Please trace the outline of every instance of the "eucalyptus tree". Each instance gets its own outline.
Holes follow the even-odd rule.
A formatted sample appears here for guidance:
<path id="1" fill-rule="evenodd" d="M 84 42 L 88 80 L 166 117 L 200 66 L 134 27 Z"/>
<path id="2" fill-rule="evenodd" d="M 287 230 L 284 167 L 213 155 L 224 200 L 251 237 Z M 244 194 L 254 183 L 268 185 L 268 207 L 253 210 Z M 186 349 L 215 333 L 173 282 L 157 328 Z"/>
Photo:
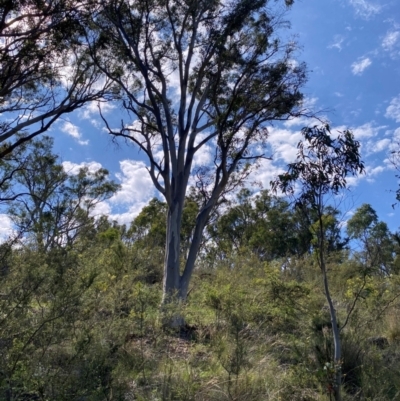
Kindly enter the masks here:
<path id="1" fill-rule="evenodd" d="M 395 237 L 390 232 L 386 222 L 379 221 L 375 210 L 368 204 L 364 204 L 356 210 L 354 214 L 349 220 L 347 224 L 347 232 L 350 238 L 359 242 L 362 248 L 355 252 L 355 257 L 360 260 L 365 269 L 366 274 L 377 274 L 386 275 L 391 274 L 394 261 L 395 247 Z"/>
<path id="2" fill-rule="evenodd" d="M 271 195 L 268 191 L 261 191 L 257 196 L 247 189 L 243 189 L 238 193 L 236 201 L 231 203 L 227 208 L 207 229 L 214 245 L 214 251 L 222 257 L 243 250 L 249 250 L 263 260 L 270 260 L 287 257 L 291 255 L 298 254 L 301 247 L 298 238 L 300 234 L 297 230 L 294 211 L 290 207 L 289 203 L 282 199 Z"/>
<path id="3" fill-rule="evenodd" d="M 117 184 L 108 179 L 108 170 L 102 169 L 92 172 L 86 167 L 81 168 L 75 175 L 66 171 L 60 161 L 58 156 L 52 153 L 53 140 L 45 135 L 41 140 L 34 140 L 27 146 L 18 148 L 25 165 L 15 173 L 12 182 L 12 189 L 14 196 L 8 201 L 9 209 L 9 215 L 20 232 L 33 237 L 33 242 L 38 249 L 44 251 L 57 247 L 73 244 L 80 234 L 95 223 L 92 215 L 97 204 L 111 197 L 118 188 Z"/>
<path id="4" fill-rule="evenodd" d="M 316 221 L 309 227 L 314 238 L 313 243 L 317 262 L 322 274 L 325 295 L 328 305 L 331 319 L 334 347 L 333 366 L 328 369 L 332 377 L 332 391 L 336 401 L 341 401 L 341 384 L 342 380 L 341 367 L 341 342 L 340 333 L 341 329 L 338 325 L 337 315 L 332 297 L 330 292 L 326 260 L 329 249 L 329 243 L 327 233 L 332 221 L 332 215 L 326 213 L 327 205 L 327 196 L 339 194 L 341 190 L 347 187 L 346 179 L 348 175 L 356 175 L 364 172 L 364 166 L 359 153 L 360 144 L 355 140 L 353 135 L 349 130 L 340 134 L 335 138 L 331 136 L 330 129 L 328 125 L 321 127 L 303 128 L 304 141 L 299 142 L 296 161 L 288 165 L 288 171 L 271 183 L 273 189 L 292 196 L 296 195 L 296 184 L 300 184 L 300 192 L 297 196 L 296 204 L 301 210 L 305 210 L 304 205 L 309 205 L 316 216 Z"/>
<path id="5" fill-rule="evenodd" d="M 154 185 L 164 197 L 167 203 L 166 240 L 164 269 L 164 302 L 168 302 L 174 294 L 181 300 L 185 300 L 207 220 L 223 194 L 235 187 L 248 175 L 250 167 L 256 164 L 267 153 L 268 126 L 274 121 L 286 119 L 301 112 L 302 95 L 300 90 L 306 79 L 305 65 L 292 63 L 296 46 L 293 41 L 284 42 L 278 35 L 279 29 L 286 25 L 282 13 L 293 1 L 277 2 L 265 0 L 233 0 L 228 2 L 216 0 L 145 0 L 141 1 L 111 0 L 90 11 L 92 19 L 87 29 L 87 39 L 91 54 L 98 68 L 120 88 L 118 99 L 127 113 L 118 130 L 114 122 L 105 121 L 110 133 L 135 144 L 148 159 L 148 170 Z M 196 187 L 201 200 L 187 257 L 181 266 L 180 259 L 182 220 L 185 197 L 190 184 Z M 202 164 L 201 155 L 210 161 Z"/>
<path id="6" fill-rule="evenodd" d="M 39 0 L 4 0 L 0 7 L 0 112 L 2 116 L 0 124 L 0 158 L 9 153 L 16 147 L 49 129 L 55 121 L 65 114 L 74 111 L 88 102 L 105 100 L 111 91 L 111 81 L 103 78 L 87 55 L 85 47 L 81 43 L 82 8 L 87 8 L 84 2 L 56 0 L 43 1 Z"/>

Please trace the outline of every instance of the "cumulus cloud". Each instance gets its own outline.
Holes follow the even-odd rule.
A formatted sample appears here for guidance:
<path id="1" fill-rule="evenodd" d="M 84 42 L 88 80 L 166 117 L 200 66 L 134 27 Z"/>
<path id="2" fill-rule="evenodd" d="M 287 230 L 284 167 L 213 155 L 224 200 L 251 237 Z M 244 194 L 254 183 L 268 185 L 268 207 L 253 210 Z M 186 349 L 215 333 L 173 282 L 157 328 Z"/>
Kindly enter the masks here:
<path id="1" fill-rule="evenodd" d="M 396 142 L 400 142 L 400 128 L 397 128 L 394 132 L 393 137 L 393 141 Z"/>
<path id="2" fill-rule="evenodd" d="M 271 147 L 273 154 L 273 159 L 276 161 L 281 160 L 286 163 L 292 162 L 295 158 L 297 154 L 297 145 L 302 138 L 301 130 L 292 131 L 288 129 L 271 128 L 268 141 Z"/>
<path id="3" fill-rule="evenodd" d="M 144 162 L 132 160 L 124 160 L 120 162 L 120 172 L 116 173 L 115 175 L 121 187 L 109 200 L 97 204 L 92 212 L 93 216 L 97 217 L 105 214 L 109 219 L 118 221 L 121 224 L 130 224 L 132 221 L 156 194 L 156 191 L 147 170 Z M 70 174 L 77 174 L 80 168 L 86 167 L 93 173 L 102 168 L 101 164 L 95 161 L 78 163 L 74 163 L 69 161 L 64 161 L 62 164 L 66 172 Z"/>
<path id="4" fill-rule="evenodd" d="M 368 68 L 372 63 L 372 62 L 369 57 L 364 57 L 355 62 L 351 65 L 353 75 L 361 75 L 367 67 Z"/>
<path id="5" fill-rule="evenodd" d="M 259 167 L 251 173 L 247 181 L 250 183 L 254 183 L 268 189 L 272 180 L 276 179 L 276 177 L 286 171 L 287 164 L 293 162 L 296 158 L 298 150 L 297 146 L 302 138 L 301 131 L 297 129 L 277 128 L 271 127 L 269 131 L 268 143 L 270 147 L 271 151 L 272 160 L 268 159 L 262 159 L 259 163 Z"/>
<path id="6" fill-rule="evenodd" d="M 386 110 L 385 117 L 392 119 L 393 119 L 397 122 L 400 122 L 400 95 L 396 96 L 398 97 L 395 97 L 391 100 L 389 105 Z"/>
<path id="7" fill-rule="evenodd" d="M 63 161 L 62 165 L 66 173 L 71 174 L 69 175 L 74 175 L 78 174 L 81 168 L 87 167 L 90 173 L 94 173 L 103 167 L 99 162 L 92 161 L 88 162 L 74 163 L 70 161 Z M 111 207 L 107 201 L 103 201 L 96 204 L 91 213 L 92 216 L 97 217 L 104 215 L 109 216 L 111 213 Z"/>
<path id="8" fill-rule="evenodd" d="M 146 167 L 145 163 L 141 161 L 129 160 L 124 160 L 120 162 L 121 172 L 117 173 L 116 176 L 121 186 L 120 190 L 109 200 L 110 210 L 111 211 L 110 218 L 124 224 L 128 224 L 139 214 L 141 210 L 157 193 Z"/>
<path id="9" fill-rule="evenodd" d="M 376 137 L 380 132 L 382 130 L 386 128 L 386 126 L 376 126 L 374 122 L 369 122 L 357 127 L 355 127 L 352 131 L 355 138 L 355 139 L 360 140 Z M 344 131 L 344 127 L 339 127 L 338 130 L 340 131 Z"/>
<path id="10" fill-rule="evenodd" d="M 61 163 L 65 171 L 69 174 L 78 174 L 79 170 L 82 168 L 87 167 L 90 173 L 94 173 L 103 167 L 100 163 L 93 161 L 89 162 L 75 163 L 69 161 L 65 161 Z"/>
<path id="11" fill-rule="evenodd" d="M 132 160 L 124 160 L 120 162 L 120 171 L 115 175 L 121 187 L 109 200 L 98 203 L 92 212 L 93 216 L 97 217 L 105 214 L 109 219 L 118 221 L 121 224 L 130 224 L 131 222 L 157 193 L 152 182 L 144 162 Z M 74 163 L 69 161 L 64 161 L 62 164 L 66 172 L 70 174 L 77 174 L 80 168 L 86 167 L 93 173 L 102 168 L 101 164 L 95 161 L 78 163 Z"/>
<path id="12" fill-rule="evenodd" d="M 91 213 L 91 215 L 95 217 L 106 216 L 110 217 L 111 214 L 112 216 L 112 209 L 110 205 L 107 201 L 103 201 L 96 204 Z M 117 220 L 115 219 L 110 219 L 113 220 Z"/>
<path id="13" fill-rule="evenodd" d="M 216 144 L 211 141 L 210 141 L 205 144 L 195 153 L 193 161 L 193 166 L 194 168 L 208 165 L 212 162 L 214 154 L 213 149 L 213 145 Z M 196 146 L 203 140 L 207 137 L 208 133 L 202 133 L 204 134 L 199 134 L 196 138 L 195 142 L 195 146 Z"/>
<path id="14" fill-rule="evenodd" d="M 286 121 L 283 124 L 286 128 L 299 127 L 301 128 L 306 126 L 318 124 L 318 122 L 316 119 L 310 118 L 303 116 L 292 118 Z M 303 101 L 302 106 L 303 110 L 307 113 L 311 114 L 315 111 L 318 100 L 318 97 L 306 97 Z"/>
<path id="15" fill-rule="evenodd" d="M 273 154 L 273 160 L 264 160 L 260 163 L 260 167 L 251 175 L 249 181 L 255 181 L 268 189 L 270 181 L 286 170 L 287 164 L 295 161 L 297 154 L 297 145 L 302 139 L 301 131 L 286 129 L 271 129 L 269 141 Z M 382 137 L 382 133 L 387 127 L 383 125 L 379 126 L 373 121 L 372 121 L 351 129 L 356 139 L 362 143 L 362 154 L 366 156 L 376 153 L 390 150 L 394 139 L 387 137 Z M 365 170 L 365 174 L 347 177 L 347 183 L 349 188 L 354 188 L 362 181 L 373 182 L 378 175 L 389 169 L 389 165 L 385 164 L 376 166 L 367 164 Z M 334 126 L 331 131 L 333 136 L 345 131 L 349 127 L 341 126 Z M 400 127 L 397 132 L 400 138 Z"/>
<path id="16" fill-rule="evenodd" d="M 356 176 L 352 176 L 346 177 L 347 186 L 351 189 L 355 187 L 363 180 L 365 180 L 370 183 L 374 182 L 377 176 L 381 174 L 389 168 L 385 165 L 374 166 L 368 165 L 367 165 L 365 168 L 365 173 L 361 175 Z"/>
<path id="17" fill-rule="evenodd" d="M 355 10 L 356 14 L 363 18 L 368 19 L 376 15 L 381 12 L 382 6 L 382 5 L 370 2 L 366 0 L 349 0 L 350 4 L 351 5 L 352 5 Z"/>
<path id="18" fill-rule="evenodd" d="M 116 174 L 117 179 L 120 181 L 121 189 L 115 194 L 111 200 L 113 203 L 120 204 L 124 204 L 131 203 L 138 200 L 150 200 L 154 195 L 154 187 L 149 174 L 147 170 L 146 165 L 143 161 L 131 160 L 124 160 L 120 162 L 121 172 Z"/>
<path id="19" fill-rule="evenodd" d="M 69 121 L 66 121 L 61 127 L 61 131 L 69 135 L 75 139 L 80 145 L 87 145 L 89 144 L 89 140 L 82 140 L 82 135 L 79 130 L 79 127 L 73 124 Z"/>

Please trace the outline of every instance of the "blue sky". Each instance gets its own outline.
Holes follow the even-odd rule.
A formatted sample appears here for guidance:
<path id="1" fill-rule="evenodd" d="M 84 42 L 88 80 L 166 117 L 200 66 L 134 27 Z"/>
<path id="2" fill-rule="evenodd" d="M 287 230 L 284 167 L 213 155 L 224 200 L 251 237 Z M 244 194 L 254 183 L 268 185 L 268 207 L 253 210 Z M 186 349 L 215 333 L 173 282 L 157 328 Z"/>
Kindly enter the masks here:
<path id="1" fill-rule="evenodd" d="M 398 229 L 400 208 L 391 208 L 396 199 L 392 191 L 398 186 L 394 171 L 388 159 L 389 153 L 394 148 L 396 140 L 400 141 L 400 2 L 396 0 L 387 1 L 367 0 L 304 0 L 296 2 L 287 15 L 292 27 L 289 34 L 295 36 L 301 48 L 296 59 L 307 62 L 310 78 L 304 89 L 306 101 L 316 111 L 322 111 L 320 115 L 329 119 L 334 130 L 352 129 L 356 137 L 362 144 L 362 156 L 366 166 L 366 175 L 350 181 L 351 191 L 347 192 L 343 208 L 349 215 L 363 203 L 370 203 L 381 219 L 387 222 L 392 230 Z M 55 151 L 61 155 L 67 169 L 72 171 L 84 163 L 94 168 L 102 166 L 110 170 L 112 177 L 122 184 L 122 188 L 109 203 L 102 205 L 98 212 L 107 214 L 123 223 L 128 223 L 152 197 L 157 195 L 145 168 L 145 160 L 134 147 L 123 142 L 113 143 L 97 113 L 97 106 L 93 104 L 59 121 L 50 131 L 55 139 Z M 284 165 L 294 159 L 301 128 L 308 122 L 301 119 L 274 126 L 270 130 L 270 144 L 274 160 L 264 162 L 254 177 L 266 187 L 270 181 Z M 118 119 L 119 111 L 116 105 L 107 105 L 102 107 L 105 115 Z M 201 155 L 197 163 L 208 161 L 206 152 Z"/>

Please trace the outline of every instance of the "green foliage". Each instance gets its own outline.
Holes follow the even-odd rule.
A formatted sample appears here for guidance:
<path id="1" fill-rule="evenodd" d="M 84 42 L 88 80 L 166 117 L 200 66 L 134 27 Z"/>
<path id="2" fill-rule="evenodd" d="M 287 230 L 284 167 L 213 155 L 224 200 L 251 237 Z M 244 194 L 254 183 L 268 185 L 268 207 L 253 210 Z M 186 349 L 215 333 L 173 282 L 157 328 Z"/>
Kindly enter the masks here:
<path id="1" fill-rule="evenodd" d="M 211 240 L 205 248 L 205 252 L 209 254 L 209 258 L 223 258 L 227 255 L 251 252 L 263 260 L 270 261 L 280 258 L 287 260 L 294 255 L 301 256 L 311 252 L 315 246 L 316 236 L 315 228 L 318 224 L 315 211 L 308 205 L 303 205 L 302 209 L 294 207 L 283 199 L 273 196 L 266 191 L 262 191 L 254 197 L 248 189 L 244 189 L 237 195 L 237 200 L 228 206 L 207 228 Z M 346 245 L 349 239 L 342 239 L 340 224 L 337 218 L 339 212 L 331 207 L 326 207 L 324 212 L 325 216 L 325 235 L 327 250 L 332 251 L 342 250 Z"/>
<path id="2" fill-rule="evenodd" d="M 395 261 L 396 253 L 396 246 L 395 237 L 390 233 L 386 223 L 379 221 L 376 213 L 369 204 L 364 204 L 356 210 L 354 214 L 348 222 L 347 228 L 347 232 L 351 238 L 359 243 L 359 249 L 354 254 L 354 258 L 360 261 L 370 274 L 380 274 L 385 275 L 389 274 L 396 269 Z"/>
<path id="3" fill-rule="evenodd" d="M 0 199 L 7 207 L 19 235 L 0 245 L 0 399 L 7 401 L 98 401 L 155 400 L 186 401 L 331 400 L 338 372 L 344 389 L 343 400 L 394 400 L 400 398 L 400 287 L 399 234 L 392 234 L 369 205 L 362 205 L 347 223 L 347 234 L 360 249 L 347 251 L 335 208 L 324 205 L 323 196 L 346 188 L 346 176 L 363 172 L 358 143 L 348 130 L 333 139 L 328 126 L 302 129 L 305 141 L 299 144 L 298 159 L 273 187 L 294 194 L 294 182 L 302 182 L 301 198 L 295 207 L 263 190 L 257 195 L 243 189 L 232 203 L 218 204 L 225 194 L 237 187 L 250 172 L 250 161 L 262 157 L 251 150 L 265 147 L 268 134 L 265 123 L 296 114 L 302 99 L 300 88 L 305 80 L 305 66 L 292 67 L 293 43 L 284 46 L 274 31 L 280 24 L 280 16 L 271 15 L 268 1 L 214 1 L 90 3 L 76 7 L 75 2 L 5 1 L 0 12 L 0 38 L 14 45 L 0 48 L 0 110 L 4 117 L 0 127 Z M 48 137 L 29 143 L 25 142 L 49 128 L 55 118 L 105 94 L 94 90 L 99 74 L 94 65 L 101 67 L 117 87 L 105 86 L 143 126 L 132 136 L 127 125 L 118 134 L 135 141 L 153 163 L 149 172 L 168 203 L 153 199 L 127 228 L 103 216 L 96 219 L 91 215 L 97 203 L 110 198 L 119 187 L 109 179 L 107 170 L 67 172 L 52 151 L 52 140 Z M 177 204 L 179 257 L 183 266 L 191 254 L 200 254 L 200 263 L 188 267 L 194 275 L 187 302 L 160 306 L 162 274 L 169 216 Z M 196 190 L 185 196 L 194 154 L 208 143 L 216 143 L 215 170 L 198 168 Z M 74 51 L 74 77 L 64 101 L 52 90 L 61 83 L 58 68 L 68 65 L 67 51 Z M 181 71 L 180 109 L 169 99 L 168 78 L 162 65 Z M 336 361 L 332 331 L 341 330 L 342 357 Z M 178 329 L 164 326 L 178 314 L 186 323 Z M 162 138 L 164 159 L 159 160 L 151 146 Z M 208 135 L 200 143 L 194 138 L 203 131 Z M 205 226 L 207 235 L 202 243 L 199 239 Z M 320 282 L 320 270 L 324 272 L 325 286 Z M 325 307 L 325 295 L 330 302 L 330 310 Z M 179 143 L 167 141 L 179 136 Z"/>
<path id="4" fill-rule="evenodd" d="M 397 240 L 378 219 L 370 207 L 362 206 L 349 221 L 348 234 L 364 246 L 357 252 L 344 249 L 335 210 L 326 206 L 322 211 L 318 227 L 311 209 L 306 219 L 284 201 L 264 192 L 254 197 L 247 191 L 240 192 L 237 202 L 213 217 L 208 230 L 211 235 L 202 247 L 202 262 L 195 271 L 187 303 L 165 305 L 160 309 L 166 205 L 155 198 L 139 215 L 128 229 L 103 217 L 96 220 L 79 212 L 79 207 L 90 212 L 91 202 L 109 195 L 113 187 L 101 173 L 99 177 L 86 171 L 71 177 L 66 174 L 50 151 L 50 141 L 32 143 L 33 152 L 21 158 L 25 169 L 42 166 L 44 174 L 29 175 L 29 171 L 16 171 L 7 188 L 10 192 L 28 180 L 37 186 L 25 199 L 33 204 L 39 197 L 45 206 L 33 224 L 25 224 L 25 232 L 20 241 L 11 241 L 0 244 L 0 399 L 18 401 L 32 399 L 58 401 L 88 401 L 163 400 L 186 401 L 331 400 L 333 385 L 339 367 L 343 386 L 343 400 L 392 400 L 400 397 L 400 337 L 399 316 L 400 305 L 399 276 L 394 268 L 383 274 L 376 266 L 393 266 Z M 324 234 L 325 269 L 341 333 L 342 357 L 338 365 L 334 359 L 333 326 L 320 277 L 320 266 L 314 252 L 297 250 L 320 247 L 318 231 L 321 227 Z M 60 221 L 54 212 L 60 204 L 68 214 L 67 199 L 76 206 L 72 221 L 85 223 L 73 232 L 73 241 L 53 242 L 51 246 L 39 246 L 41 232 L 59 232 Z M 199 204 L 191 195 L 185 203 L 182 243 L 190 243 Z M 166 327 L 164 322 L 179 315 L 186 323 L 178 329 Z M 379 259 L 378 265 L 371 258 L 375 249 L 382 255 L 391 255 L 391 259 Z M 22 216 L 22 209 L 14 206 L 13 217 Z M 228 246 L 231 238 L 238 242 L 236 247 Z M 77 202 L 78 194 L 83 194 L 82 203 Z"/>
<path id="5" fill-rule="evenodd" d="M 124 228 L 99 220 L 96 235 L 80 238 L 86 245 L 43 252 L 33 247 L 3 249 L 2 263 L 7 265 L 0 284 L 1 306 L 0 336 L 2 343 L 0 365 L 0 397 L 7 399 L 9 393 L 17 400 L 33 397 L 55 400 L 123 400 L 130 397 L 141 400 L 300 400 L 329 401 L 330 365 L 333 356 L 329 312 L 324 306 L 324 299 L 314 260 L 310 255 L 294 261 L 283 270 L 278 262 L 263 262 L 254 253 L 231 257 L 229 263 L 217 262 L 212 269 L 196 271 L 187 304 L 179 312 L 185 317 L 186 325 L 178 332 L 164 329 L 160 313 L 161 283 L 151 284 L 143 274 L 147 262 L 140 255 L 131 240 L 125 240 Z M 396 372 L 400 367 L 397 311 L 399 307 L 398 277 L 369 277 L 354 313 L 344 332 L 342 370 L 344 379 L 345 399 L 395 399 L 400 385 Z M 329 270 L 340 323 L 345 321 L 348 311 L 363 283 L 359 266 L 342 255 L 329 261 Z M 297 281 L 296 269 L 302 271 L 302 281 Z"/>
<path id="6" fill-rule="evenodd" d="M 100 202 L 110 198 L 119 187 L 116 183 L 108 179 L 108 171 L 103 168 L 91 173 L 87 167 L 82 168 L 75 174 L 70 174 L 64 170 L 58 156 L 52 153 L 53 140 L 49 137 L 43 137 L 42 139 L 33 141 L 27 146 L 19 149 L 16 156 L 4 162 L 10 170 L 14 171 L 12 182 L 8 184 L 13 195 L 6 201 L 9 207 L 8 212 L 20 234 L 29 233 L 33 242 L 39 247 L 46 249 L 72 244 L 79 234 L 93 226 L 94 220 L 91 216 L 95 206 Z"/>
<path id="7" fill-rule="evenodd" d="M 364 172 L 364 166 L 359 153 L 360 146 L 359 142 L 355 140 L 353 134 L 349 131 L 345 131 L 334 138 L 331 136 L 330 128 L 328 125 L 321 127 L 303 128 L 302 133 L 305 140 L 298 143 L 298 154 L 296 162 L 292 163 L 288 165 L 288 172 L 280 175 L 278 180 L 271 182 L 274 191 L 279 190 L 286 194 L 294 194 L 294 183 L 300 183 L 302 187 L 301 202 L 309 203 L 312 207 L 316 207 L 321 202 L 320 197 L 329 193 L 338 194 L 340 190 L 346 188 L 346 179 L 348 175 L 356 175 Z"/>

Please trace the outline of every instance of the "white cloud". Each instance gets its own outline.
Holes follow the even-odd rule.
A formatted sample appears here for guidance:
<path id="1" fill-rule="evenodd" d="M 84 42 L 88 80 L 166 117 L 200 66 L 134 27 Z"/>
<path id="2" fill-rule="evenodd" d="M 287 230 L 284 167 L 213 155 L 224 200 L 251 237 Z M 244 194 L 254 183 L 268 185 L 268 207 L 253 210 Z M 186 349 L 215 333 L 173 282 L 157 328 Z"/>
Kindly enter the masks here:
<path id="1" fill-rule="evenodd" d="M 385 117 L 392 119 L 393 119 L 397 122 L 400 122 L 400 95 L 396 96 L 398 97 L 395 97 L 391 100 L 389 105 L 386 110 Z"/>
<path id="2" fill-rule="evenodd" d="M 135 201 L 140 201 L 149 200 L 154 196 L 155 192 L 153 184 L 144 162 L 143 161 L 129 160 L 122 160 L 120 164 L 121 173 L 117 173 L 116 176 L 121 184 L 121 189 L 112 197 L 111 202 L 118 204 L 124 204 L 131 203 Z"/>
<path id="3" fill-rule="evenodd" d="M 346 177 L 346 180 L 347 188 L 352 189 L 358 185 L 359 183 L 365 176 L 359 175 L 357 176 L 352 176 Z"/>
<path id="4" fill-rule="evenodd" d="M 120 162 L 120 172 L 115 174 L 121 186 L 119 190 L 108 200 L 97 204 L 92 213 L 92 215 L 97 217 L 103 215 L 107 216 L 109 219 L 118 221 L 121 224 L 130 224 L 132 221 L 157 193 L 144 162 L 132 160 L 124 160 Z M 93 161 L 89 162 L 75 163 L 68 161 L 64 161 L 63 164 L 65 171 L 71 174 L 77 174 L 80 168 L 87 167 L 92 173 L 103 167 L 100 163 Z"/>
<path id="5" fill-rule="evenodd" d="M 300 128 L 311 125 L 314 125 L 320 123 L 314 118 L 310 118 L 303 116 L 292 118 L 288 119 L 290 120 L 285 121 L 283 125 L 287 128 L 296 127 L 300 127 Z M 315 113 L 316 107 L 318 101 L 318 97 L 306 97 L 303 101 L 302 105 L 302 109 L 303 109 L 305 113 L 309 113 L 310 114 Z"/>
<path id="6" fill-rule="evenodd" d="M 121 224 L 130 224 L 132 221 L 156 194 L 156 191 L 147 170 L 144 162 L 132 160 L 124 160 L 120 162 L 120 172 L 116 173 L 116 177 L 122 187 L 109 200 L 98 203 L 92 212 L 92 215 L 97 217 L 103 215 L 107 216 L 109 219 L 118 221 Z M 76 175 L 81 167 L 88 167 L 89 171 L 93 173 L 103 167 L 100 163 L 93 161 L 89 162 L 75 163 L 66 160 L 62 164 L 66 172 Z"/>
<path id="7" fill-rule="evenodd" d="M 87 167 L 90 173 L 94 173 L 103 167 L 100 163 L 94 161 L 88 162 L 75 163 L 68 161 L 63 161 L 62 165 L 64 169 L 68 174 L 73 175 L 77 174 L 81 168 Z M 107 201 L 103 201 L 95 205 L 94 209 L 91 211 L 91 215 L 95 217 L 99 217 L 103 215 L 108 216 L 111 214 L 111 207 Z"/>
<path id="8" fill-rule="evenodd" d="M 270 131 L 268 141 L 272 149 L 273 153 L 273 157 L 275 161 L 282 160 L 286 163 L 290 163 L 296 158 L 297 152 L 297 145 L 303 137 L 300 130 L 293 131 L 286 129 L 279 129 L 271 128 Z"/>
<path id="9" fill-rule="evenodd" d="M 381 130 L 386 128 L 386 126 L 375 126 L 374 122 L 369 122 L 350 130 L 352 131 L 355 138 L 355 139 L 360 140 L 374 137 L 378 135 Z M 344 127 L 339 127 L 338 130 L 340 131 L 344 131 Z"/>
<path id="10" fill-rule="evenodd" d="M 384 150 L 385 150 L 389 149 L 391 141 L 391 139 L 387 138 L 382 139 L 377 141 L 373 140 L 372 141 L 368 141 L 366 146 L 367 150 L 367 155 L 380 152 Z"/>
<path id="11" fill-rule="evenodd" d="M 80 110 L 78 114 L 80 118 L 89 120 L 94 126 L 99 127 L 102 122 L 99 112 L 99 107 L 103 115 L 109 114 L 113 110 L 114 110 L 116 106 L 110 102 L 104 102 L 92 101 L 86 105 Z"/>
<path id="12" fill-rule="evenodd" d="M 400 128 L 397 128 L 392 134 L 391 141 L 388 147 L 389 152 L 394 152 L 397 154 L 399 150 L 400 142 Z M 390 157 L 384 160 L 384 162 L 392 169 L 394 168 L 392 160 L 391 161 L 392 157 L 388 156 Z"/>
<path id="13" fill-rule="evenodd" d="M 366 175 L 365 173 L 366 179 L 367 181 L 371 183 L 375 181 L 376 176 L 384 172 L 388 168 L 385 166 L 377 166 L 375 167 L 367 166 L 365 170 L 366 170 Z"/>
<path id="14" fill-rule="evenodd" d="M 371 183 L 375 181 L 376 176 L 377 176 L 387 170 L 389 168 L 386 166 L 378 166 L 374 167 L 370 166 L 366 166 L 365 169 L 365 173 L 361 175 L 356 176 L 352 176 L 346 177 L 347 186 L 351 189 L 358 185 L 361 181 L 365 179 L 367 182 Z"/>
<path id="15" fill-rule="evenodd" d="M 95 217 L 106 216 L 110 216 L 112 212 L 111 206 L 110 205 L 106 200 L 95 205 L 94 209 L 92 210 L 91 215 Z"/>
<path id="16" fill-rule="evenodd" d="M 354 62 L 351 66 L 353 75 L 361 75 L 367 67 L 368 68 L 372 63 L 372 62 L 369 57 L 364 57 L 359 60 L 360 61 Z"/>
<path id="17" fill-rule="evenodd" d="M 396 142 L 400 142 L 400 128 L 397 128 L 394 132 L 393 136 L 393 140 Z"/>
<path id="18" fill-rule="evenodd" d="M 6 241 L 13 233 L 13 225 L 11 220 L 7 214 L 0 214 L 0 243 Z"/>
<path id="19" fill-rule="evenodd" d="M 334 48 L 338 49 L 339 53 L 342 49 L 342 45 L 345 39 L 342 35 L 335 35 L 333 39 L 333 43 L 332 43 L 326 48 L 330 49 L 334 49 Z"/>
<path id="20" fill-rule="evenodd" d="M 270 182 L 276 179 L 278 175 L 284 173 L 285 169 L 281 166 L 277 166 L 272 160 L 264 159 L 260 163 L 259 168 L 252 173 L 248 180 L 248 181 L 253 182 L 255 181 L 257 184 L 261 184 L 263 188 L 270 188 Z"/>
<path id="21" fill-rule="evenodd" d="M 113 215 L 109 217 L 116 220 L 121 223 L 128 224 L 139 214 L 141 210 L 157 193 L 146 167 L 145 163 L 141 161 L 129 160 L 124 160 L 120 162 L 121 172 L 116 174 L 117 179 L 120 181 L 121 188 L 109 201 Z"/>
<path id="22" fill-rule="evenodd" d="M 73 137 L 81 145 L 88 145 L 89 141 L 90 140 L 82 140 L 82 135 L 79 130 L 79 127 L 73 124 L 69 121 L 65 121 L 61 128 L 61 131 Z"/>
<path id="23" fill-rule="evenodd" d="M 251 175 L 249 181 L 255 180 L 263 185 L 263 187 L 268 188 L 270 181 L 274 179 L 285 170 L 287 164 L 295 161 L 298 152 L 297 147 L 298 142 L 302 140 L 302 136 L 300 131 L 294 131 L 287 129 L 271 129 L 269 138 L 269 142 L 273 151 L 273 160 L 264 160 L 260 163 L 260 167 Z M 391 138 L 385 138 L 379 137 L 386 126 L 379 126 L 373 121 L 351 129 L 356 139 L 363 142 L 362 144 L 366 149 L 366 155 L 389 150 L 392 142 Z M 389 168 L 386 164 L 377 166 L 366 166 L 364 174 L 356 176 L 350 176 L 346 178 L 348 187 L 353 188 L 357 186 L 362 180 L 373 182 L 375 178 Z M 346 126 L 334 126 L 331 131 L 333 136 L 348 129 Z M 400 135 L 400 127 L 398 130 Z"/>
<path id="24" fill-rule="evenodd" d="M 382 8 L 382 5 L 370 2 L 366 0 L 349 0 L 350 4 L 354 7 L 356 14 L 363 18 L 368 19 L 374 16 L 380 12 Z"/>
<path id="25" fill-rule="evenodd" d="M 287 128 L 297 127 L 302 128 L 311 125 L 315 125 L 315 120 L 302 116 L 303 117 L 298 117 L 292 118 L 286 121 L 285 121 L 283 125 Z"/>
<path id="26" fill-rule="evenodd" d="M 193 161 L 193 167 L 197 167 L 206 166 L 210 164 L 212 162 L 214 153 L 213 150 L 215 143 L 216 142 L 211 140 L 205 144 L 195 153 Z M 195 145 L 196 146 L 210 134 L 208 133 L 203 133 L 196 136 Z"/>
<path id="27" fill-rule="evenodd" d="M 261 185 L 265 188 L 270 188 L 270 182 L 275 179 L 286 170 L 287 164 L 292 162 L 296 159 L 298 148 L 297 150 L 297 145 L 302 138 L 301 130 L 295 130 L 274 128 L 270 128 L 269 133 L 268 142 L 271 148 L 273 160 L 263 159 L 260 161 L 259 166 L 256 170 L 252 172 L 247 181 L 251 183 L 254 182 Z"/>
<path id="28" fill-rule="evenodd" d="M 383 39 L 382 42 L 382 47 L 385 49 L 383 50 L 389 51 L 393 49 L 397 43 L 399 38 L 400 38 L 400 31 L 398 30 L 394 30 L 387 32 L 387 33 Z"/>
<path id="29" fill-rule="evenodd" d="M 69 174 L 78 174 L 79 170 L 82 168 L 87 167 L 90 173 L 94 173 L 103 167 L 100 163 L 94 161 L 88 162 L 83 162 L 78 164 L 69 161 L 65 161 L 61 163 L 65 171 Z"/>

